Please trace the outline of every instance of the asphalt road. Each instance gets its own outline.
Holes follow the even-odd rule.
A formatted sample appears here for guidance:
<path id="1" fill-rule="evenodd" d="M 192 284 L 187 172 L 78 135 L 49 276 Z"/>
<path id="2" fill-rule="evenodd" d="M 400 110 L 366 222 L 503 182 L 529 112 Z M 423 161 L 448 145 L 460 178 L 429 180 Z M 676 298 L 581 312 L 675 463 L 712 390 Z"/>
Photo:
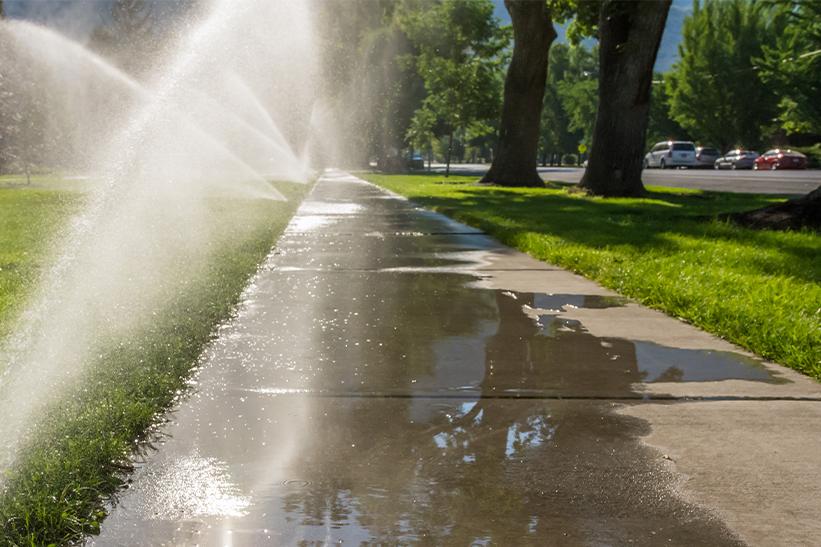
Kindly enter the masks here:
<path id="1" fill-rule="evenodd" d="M 644 172 L 644 184 L 653 185 L 729 192 L 750 193 L 785 194 L 803 195 L 821 185 L 821 170 L 781 171 L 723 170 L 719 171 L 708 169 L 684 169 L 666 170 L 652 169 Z M 558 167 L 538 168 L 543 179 L 562 182 L 578 183 L 584 172 L 584 168 Z M 460 174 L 484 174 L 489 166 L 485 164 L 457 164 L 451 166 L 451 171 Z M 434 164 L 433 168 L 438 171 L 444 171 L 444 164 Z"/>

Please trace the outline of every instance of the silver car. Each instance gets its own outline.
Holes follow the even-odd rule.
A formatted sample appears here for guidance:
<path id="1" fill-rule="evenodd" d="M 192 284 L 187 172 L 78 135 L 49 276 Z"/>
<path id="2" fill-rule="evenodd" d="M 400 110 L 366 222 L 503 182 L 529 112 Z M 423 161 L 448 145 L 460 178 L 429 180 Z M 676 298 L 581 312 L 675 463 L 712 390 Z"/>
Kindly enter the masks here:
<path id="1" fill-rule="evenodd" d="M 721 154 L 716 148 L 708 147 L 696 147 L 696 163 L 698 167 L 709 168 L 713 167 L 715 162 Z"/>
<path id="2" fill-rule="evenodd" d="M 759 157 L 758 152 L 740 149 L 735 149 L 722 156 L 715 160 L 714 165 L 714 169 L 752 169 L 754 165 L 755 159 Z"/>
<path id="3" fill-rule="evenodd" d="M 697 165 L 696 160 L 696 148 L 693 142 L 687 141 L 665 141 L 656 144 L 646 155 L 643 163 L 645 168 L 656 167 L 663 168 L 686 167 L 694 167 Z"/>

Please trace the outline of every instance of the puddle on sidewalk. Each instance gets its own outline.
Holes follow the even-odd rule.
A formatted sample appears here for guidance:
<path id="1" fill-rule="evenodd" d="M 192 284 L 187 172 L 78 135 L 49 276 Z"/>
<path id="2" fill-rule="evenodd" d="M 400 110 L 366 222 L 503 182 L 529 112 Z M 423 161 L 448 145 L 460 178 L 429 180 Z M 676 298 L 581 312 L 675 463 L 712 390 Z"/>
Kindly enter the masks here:
<path id="1" fill-rule="evenodd" d="M 310 271 L 307 252 L 301 270 L 277 270 L 278 257 L 255 279 L 237 319 L 222 329 L 197 374 L 196 391 L 183 402 L 164 431 L 165 440 L 139 469 L 94 543 L 101 545 L 263 545 L 386 544 L 476 545 L 739 544 L 729 530 L 713 515 L 678 498 L 673 488 L 678 478 L 662 455 L 638 442 L 649 430 L 648 422 L 616 412 L 626 404 L 641 404 L 643 382 L 746 380 L 774 382 L 767 370 L 741 356 L 669 348 L 647 342 L 593 336 L 580 322 L 563 317 L 563 309 L 621 307 L 627 301 L 594 295 L 539 294 L 475 288 L 476 275 L 419 271 Z M 317 186 L 313 196 L 379 197 L 372 186 L 340 182 Z M 367 253 L 367 245 L 350 252 Z"/>
<path id="2" fill-rule="evenodd" d="M 681 381 L 744 377 L 766 382 L 772 379 L 749 361 L 724 355 L 711 361 L 708 354 L 619 339 L 593 337 L 580 323 L 543 310 L 550 308 L 619 306 L 625 302 L 594 296 L 552 295 L 469 288 L 475 277 L 457 274 L 348 272 L 302 272 L 270 272 L 277 280 L 257 282 L 256 303 L 221 340 L 199 378 L 199 393 L 180 409 L 157 458 L 136 474 L 133 491 L 124 493 L 121 506 L 106 523 L 98 543 L 203 544 L 227 541 L 230 545 L 355 543 L 504 544 L 732 544 L 736 541 L 722 524 L 703 510 L 683 502 L 672 493 L 675 476 L 660 455 L 636 441 L 649 430 L 645 422 L 613 412 L 620 406 L 608 400 L 557 400 L 571 394 L 627 398 L 643 396 L 634 387 L 644 381 Z M 229 490 L 191 484 L 192 462 L 219 462 L 221 484 L 231 485 Z M 270 302 L 284 301 L 289 313 L 265 313 Z M 156 500 L 175 500 L 166 511 Z"/>
<path id="3" fill-rule="evenodd" d="M 219 409 L 223 417 L 262 416 L 269 420 L 231 423 L 213 433 L 203 425 L 218 417 L 210 412 L 199 425 L 190 421 L 171 430 L 174 437 L 163 450 L 185 451 L 195 438 L 206 440 L 212 460 L 229 461 L 233 498 L 243 501 L 241 514 L 228 514 L 225 494 L 215 491 L 212 500 L 158 507 L 161 500 L 190 500 L 193 494 L 208 494 L 215 489 L 168 478 L 158 498 L 155 490 L 140 486 L 151 474 L 137 475 L 134 491 L 123 494 L 120 509 L 106 522 L 99 545 L 138 544 L 322 545 L 339 542 L 363 545 L 424 543 L 433 545 L 520 544 L 539 545 L 553 544 L 724 545 L 736 543 L 722 524 L 702 510 L 682 502 L 670 492 L 676 478 L 659 455 L 634 440 L 648 431 L 644 421 L 613 413 L 614 405 L 607 402 L 479 399 L 357 399 L 319 398 L 298 405 L 294 398 L 246 395 Z M 288 458 L 283 460 L 279 442 L 293 443 Z M 169 471 L 179 470 L 180 465 L 167 465 Z"/>
<path id="4" fill-rule="evenodd" d="M 618 307 L 623 306 L 629 302 L 629 299 L 620 296 L 598 295 L 564 294 L 537 294 L 530 294 L 534 308 L 565 311 L 569 308 L 603 309 L 613 307 Z"/>
<path id="5" fill-rule="evenodd" d="M 219 359 L 236 371 L 229 384 L 238 389 L 285 388 L 303 393 L 406 396 L 457 393 L 464 396 L 505 396 L 533 394 L 548 397 L 583 397 L 642 398 L 635 386 L 645 382 L 704 382 L 736 379 L 770 383 L 784 382 L 756 360 L 737 353 L 673 348 L 648 342 L 594 336 L 578 321 L 563 317 L 562 310 L 572 307 L 602 308 L 625 305 L 625 299 L 604 296 L 519 293 L 466 287 L 475 276 L 439 273 L 271 271 L 275 279 L 261 287 L 271 294 L 260 301 L 286 301 L 290 314 L 266 313 L 248 317 L 220 338 Z"/>

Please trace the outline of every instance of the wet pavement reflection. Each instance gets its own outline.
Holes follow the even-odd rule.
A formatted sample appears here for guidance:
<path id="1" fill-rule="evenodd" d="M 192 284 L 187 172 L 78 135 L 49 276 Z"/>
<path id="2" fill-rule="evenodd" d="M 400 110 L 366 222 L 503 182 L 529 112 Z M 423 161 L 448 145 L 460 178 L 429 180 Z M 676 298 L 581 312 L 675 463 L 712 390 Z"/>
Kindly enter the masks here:
<path id="1" fill-rule="evenodd" d="M 500 249 L 490 238 L 410 205 L 358 180 L 340 175 L 323 178 L 250 288 L 237 319 L 224 327 L 205 356 L 191 395 L 171 417 L 158 452 L 150 453 L 94 543 L 101 545 L 255 545 L 394 544 L 469 545 L 738 544 L 721 520 L 675 495 L 676 477 L 663 455 L 639 443 L 648 423 L 617 412 L 625 405 L 644 403 L 646 383 L 741 381 L 783 383 L 758 362 L 735 353 L 671 348 L 653 342 L 592 336 L 581 322 L 563 316 L 570 308 L 606 309 L 628 305 L 626 299 L 598 294 L 531 293 L 475 287 L 479 272 L 463 272 L 462 265 L 488 265 L 485 253 Z"/>

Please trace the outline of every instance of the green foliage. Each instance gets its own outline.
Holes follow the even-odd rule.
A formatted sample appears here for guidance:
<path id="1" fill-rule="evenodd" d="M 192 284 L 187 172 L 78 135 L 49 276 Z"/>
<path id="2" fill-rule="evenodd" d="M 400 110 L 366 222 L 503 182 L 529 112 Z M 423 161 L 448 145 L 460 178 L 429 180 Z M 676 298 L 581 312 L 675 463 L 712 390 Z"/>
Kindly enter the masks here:
<path id="1" fill-rule="evenodd" d="M 548 71 L 540 128 L 540 136 L 539 147 L 545 162 L 548 154 L 559 153 L 563 151 L 572 150 L 577 140 L 576 136 L 568 130 L 569 122 L 567 114 L 562 106 L 558 83 L 564 79 L 564 75 L 568 71 L 569 59 L 568 47 L 563 44 L 556 44 L 551 47 Z"/>
<path id="2" fill-rule="evenodd" d="M 787 134 L 800 133 L 821 134 L 821 3 L 792 1 L 776 4 L 774 16 L 782 20 L 784 28 L 777 36 L 774 44 L 762 46 L 762 56 L 756 60 L 761 81 L 771 87 L 779 98 L 776 118 L 778 124 Z"/>
<path id="3" fill-rule="evenodd" d="M 580 46 L 570 48 L 569 69 L 565 74 L 564 79 L 558 83 L 562 106 L 568 115 L 569 123 L 568 129 L 579 132 L 581 136 L 580 141 L 590 146 L 598 102 L 598 46 L 590 50 Z"/>
<path id="4" fill-rule="evenodd" d="M 156 320 L 139 332 L 100 348 L 98 359 L 91 363 L 76 396 L 55 403 L 14 468 L 6 472 L 4 489 L 0 494 L 0 534 L 4 545 L 29 545 L 68 544 L 82 540 L 84 535 L 97 533 L 106 512 L 106 503 L 123 485 L 123 475 L 130 470 L 133 451 L 151 441 L 150 429 L 185 389 L 196 359 L 211 338 L 214 328 L 229 317 L 246 283 L 283 229 L 308 186 L 282 183 L 276 187 L 292 200 L 285 202 L 222 199 L 211 204 L 211 215 L 219 239 L 214 242 L 209 267 L 192 277 L 185 290 L 176 293 Z M 42 241 L 55 226 L 59 226 L 82 197 L 57 191 L 0 187 L 0 210 L 12 208 L 20 213 L 10 220 L 0 214 L 0 239 L 13 250 L 11 264 L 25 264 L 27 269 L 37 269 L 49 259 Z M 23 298 L 32 278 L 27 275 L 22 281 L 1 285 L 0 316 L 8 318 L 19 309 L 14 303 Z"/>
<path id="5" fill-rule="evenodd" d="M 602 0 L 547 0 L 548 6 L 555 21 L 560 22 L 569 22 L 566 35 L 569 43 L 576 46 L 584 39 L 596 35 Z"/>
<path id="6" fill-rule="evenodd" d="M 657 142 L 668 140 L 693 140 L 690 134 L 678 123 L 672 118 L 670 112 L 669 95 L 665 86 L 662 74 L 655 74 L 654 78 L 646 138 L 647 146 L 651 146 Z M 711 143 L 706 142 L 698 144 L 710 145 Z"/>
<path id="7" fill-rule="evenodd" d="M 551 47 L 548 74 L 540 132 L 540 146 L 544 154 L 576 152 L 579 143 L 590 144 L 598 100 L 598 47 L 590 49 L 580 45 L 572 46 L 557 44 Z"/>
<path id="8" fill-rule="evenodd" d="M 404 4 L 399 16 L 400 26 L 407 34 L 418 52 L 412 60 L 423 80 L 427 95 L 411 121 L 407 137 L 420 147 L 428 148 L 432 138 L 458 131 L 464 135 L 468 132 L 477 139 L 493 132 L 493 125 L 497 120 L 501 103 L 502 75 L 502 52 L 509 42 L 509 33 L 502 29 L 493 15 L 493 4 L 488 0 L 444 0 L 440 2 L 423 2 L 425 9 L 420 9 L 418 5 Z"/>
<path id="9" fill-rule="evenodd" d="M 317 17 L 321 41 L 318 45 L 322 53 L 322 79 L 325 87 L 320 90 L 321 111 L 331 113 L 330 125 L 323 125 L 321 131 L 329 132 L 340 148 L 337 157 L 328 159 L 345 164 L 367 165 L 369 158 L 375 157 L 383 161 L 394 157 L 404 145 L 413 114 L 419 107 L 425 95 L 424 85 L 413 63 L 408 61 L 416 54 L 416 50 L 399 23 L 398 13 L 405 9 L 404 4 L 418 4 L 410 0 L 329 0 L 318 4 Z"/>
<path id="10" fill-rule="evenodd" d="M 783 26 L 782 18 L 772 17 L 772 8 L 768 5 L 747 0 L 695 0 L 693 14 L 686 19 L 682 31 L 682 42 L 679 48 L 680 58 L 667 77 L 667 90 L 672 118 L 685 129 L 705 142 L 726 149 L 736 146 L 755 148 L 761 145 L 777 111 L 771 92 L 758 78 L 754 60 L 773 45 Z"/>
<path id="11" fill-rule="evenodd" d="M 563 266 L 593 279 L 610 288 L 738 344 L 766 358 L 784 364 L 816 378 L 821 378 L 821 285 L 821 263 L 817 260 L 821 247 L 821 239 L 814 232 L 787 232 L 755 231 L 711 219 L 721 212 L 751 210 L 783 199 L 776 196 L 720 193 L 650 187 L 647 198 L 593 198 L 561 189 L 514 189 L 469 185 L 467 177 L 453 179 L 454 184 L 443 184 L 437 177 L 368 175 L 369 180 L 492 234 L 497 239 L 541 259 Z"/>
<path id="12" fill-rule="evenodd" d="M 441 136 L 455 133 L 458 141 L 488 148 L 500 110 L 503 71 L 510 34 L 493 15 L 493 4 L 487 0 L 329 0 L 320 4 L 319 15 L 322 41 L 324 81 L 331 83 L 321 94 L 324 105 L 334 116 L 344 159 L 355 157 L 361 166 L 374 156 L 384 166 L 396 167 L 401 151 L 407 147 L 431 150 Z"/>

